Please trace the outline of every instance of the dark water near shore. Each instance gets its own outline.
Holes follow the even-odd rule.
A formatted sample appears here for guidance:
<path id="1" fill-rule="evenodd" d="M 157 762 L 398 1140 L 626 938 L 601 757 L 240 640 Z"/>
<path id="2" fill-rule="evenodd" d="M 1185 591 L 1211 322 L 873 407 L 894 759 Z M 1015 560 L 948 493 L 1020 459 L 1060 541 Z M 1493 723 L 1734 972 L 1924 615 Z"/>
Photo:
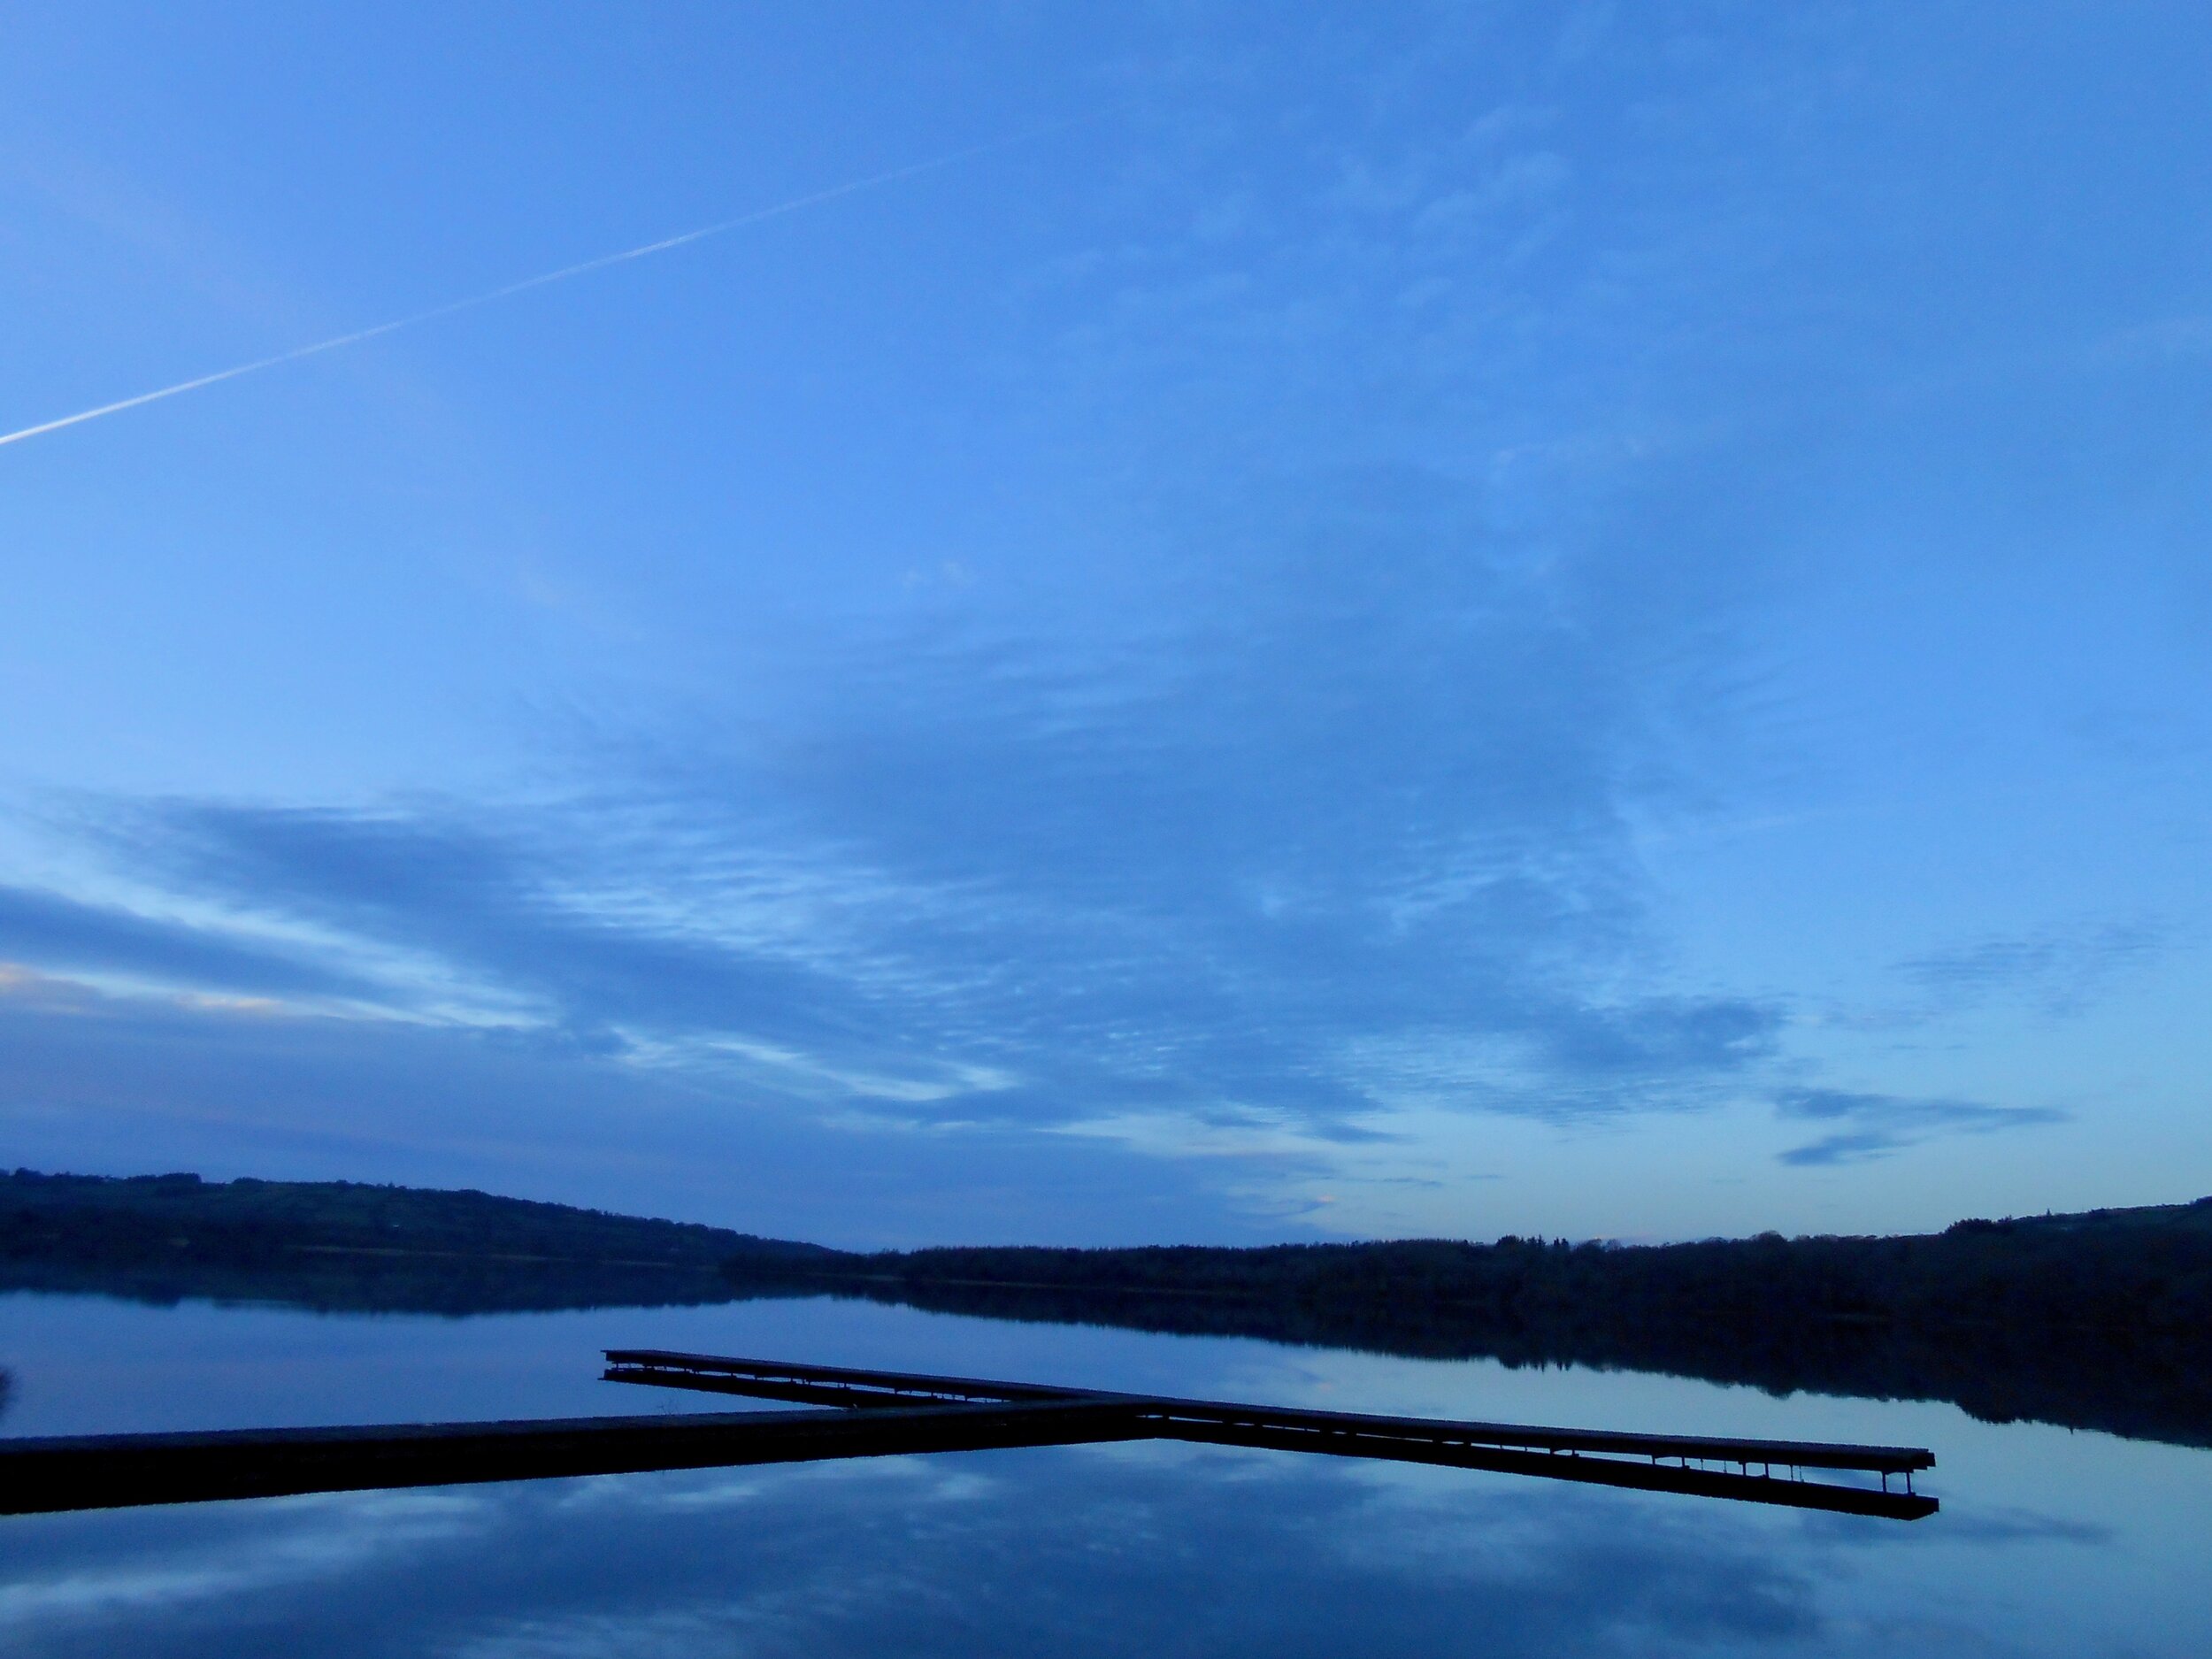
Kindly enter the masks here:
<path id="1" fill-rule="evenodd" d="M 15 1433 L 711 1409 L 727 1403 L 597 1383 L 600 1347 L 654 1346 L 1364 1409 L 1623 1428 L 1929 1444 L 1942 1514 L 1910 1525 L 1441 1471 L 1176 1446 L 1058 1448 L 0 1520 L 0 1647 L 12 1655 L 592 1655 L 1347 1654 L 2193 1655 L 2212 1649 L 2212 1452 L 2031 1425 L 1986 1425 L 1948 1405 L 1792 1396 L 1632 1373 L 1527 1370 L 1080 1327 L 1008 1324 L 843 1301 L 475 1316 L 348 1315 L 19 1294 L 0 1298 L 0 1359 L 17 1381 L 0 1432 Z"/>

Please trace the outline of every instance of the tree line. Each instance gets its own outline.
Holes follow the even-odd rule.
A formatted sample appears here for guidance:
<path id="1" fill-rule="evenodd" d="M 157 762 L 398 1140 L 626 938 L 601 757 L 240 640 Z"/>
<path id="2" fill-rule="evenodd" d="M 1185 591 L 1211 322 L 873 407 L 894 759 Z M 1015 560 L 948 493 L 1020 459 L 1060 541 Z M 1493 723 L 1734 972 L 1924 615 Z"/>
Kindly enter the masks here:
<path id="1" fill-rule="evenodd" d="M 1937 1235 L 1760 1238 L 1642 1247 L 1507 1237 L 1488 1244 L 1442 1240 L 1229 1248 L 939 1248 L 780 1263 L 733 1258 L 725 1273 L 751 1294 L 802 1294 L 809 1288 L 983 1317 L 1098 1324 L 1192 1334 L 1229 1335 L 1438 1358 L 1486 1357 L 1518 1366 L 1571 1364 L 1660 1371 L 1768 1389 L 1951 1401 L 1989 1420 L 2033 1419 L 2212 1446 L 2212 1198 L 2191 1205 L 1957 1223 Z"/>

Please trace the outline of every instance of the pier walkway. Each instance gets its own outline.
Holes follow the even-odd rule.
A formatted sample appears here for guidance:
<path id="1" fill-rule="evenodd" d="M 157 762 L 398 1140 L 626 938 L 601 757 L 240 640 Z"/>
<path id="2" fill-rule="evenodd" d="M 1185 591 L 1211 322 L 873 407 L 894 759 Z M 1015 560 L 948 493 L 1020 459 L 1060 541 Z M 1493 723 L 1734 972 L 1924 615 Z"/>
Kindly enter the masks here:
<path id="1" fill-rule="evenodd" d="M 812 1409 L 0 1440 L 0 1514 L 24 1514 L 347 1491 L 1141 1440 L 1166 1440 L 1434 1464 L 1900 1519 L 1934 1514 L 1938 1502 L 1910 1489 L 1913 1474 L 1934 1464 L 1927 1449 L 1587 1431 L 1343 1413 L 649 1350 L 607 1350 L 606 1380 L 775 1400 Z M 1859 1477 L 1861 1481 L 1805 1479 L 1807 1471 Z"/>

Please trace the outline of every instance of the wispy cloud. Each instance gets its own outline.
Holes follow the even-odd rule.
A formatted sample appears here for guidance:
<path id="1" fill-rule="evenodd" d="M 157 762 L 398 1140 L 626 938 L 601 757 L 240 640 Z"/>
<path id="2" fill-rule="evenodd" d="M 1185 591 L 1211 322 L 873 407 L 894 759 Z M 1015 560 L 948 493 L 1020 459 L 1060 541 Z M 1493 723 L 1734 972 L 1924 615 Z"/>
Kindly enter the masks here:
<path id="1" fill-rule="evenodd" d="M 208 992 L 236 992 L 319 998 L 360 998 L 376 995 L 375 981 L 294 946 L 288 949 L 236 929 L 139 913 L 116 906 L 80 902 L 58 894 L 19 887 L 0 887 L 0 960 L 35 964 L 43 968 L 144 979 Z"/>
<path id="2" fill-rule="evenodd" d="M 1191 1649 L 1190 1607 L 1255 1650 L 1460 1651 L 1471 1628 L 1498 1659 L 1604 1650 L 1625 1631 L 1667 1650 L 1821 1645 L 1836 1632 L 1818 1591 L 1868 1547 L 1864 1531 L 1778 1549 L 1747 1526 L 1690 1505 L 1655 1506 L 1624 1525 L 1622 1508 L 1571 1490 L 1531 1495 L 1493 1480 L 1417 1486 L 1370 1480 L 1329 1464 L 1210 1453 L 1102 1455 L 1084 1448 L 993 1459 L 879 1459 L 783 1470 L 678 1473 L 637 1481 L 508 1483 L 431 1501 L 357 1494 L 281 1505 L 224 1504 L 189 1529 L 49 1528 L 0 1562 L 0 1627 L 22 1652 L 129 1649 L 152 1659 L 199 1659 L 279 1632 L 287 1651 L 576 1653 L 614 1651 L 658 1659 L 709 1650 L 823 1655 L 1049 1650 L 1077 1659 Z"/>
<path id="3" fill-rule="evenodd" d="M 1250 1170 L 1324 1157 L 1402 1108 L 1576 1120 L 1698 1104 L 1772 1052 L 1782 1013 L 1769 999 L 1684 992 L 1657 967 L 1624 803 L 1671 782 L 1654 710 L 1701 671 L 1673 604 L 1640 602 L 1613 545 L 1534 572 L 1499 551 L 1441 481 L 1391 475 L 1363 481 L 1354 513 L 1310 503 L 1247 538 L 1240 579 L 1124 651 L 1103 635 L 1021 641 L 934 628 L 832 654 L 811 669 L 821 701 L 747 745 L 706 722 L 588 736 L 572 795 L 527 806 L 419 800 L 375 810 L 180 800 L 92 803 L 72 821 L 73 844 L 192 922 L 151 922 L 87 893 L 19 895 L 11 938 L 31 965 L 211 992 L 267 992 L 304 1009 L 343 994 L 491 1051 L 565 1056 L 597 1079 L 576 1109 L 622 1121 L 620 1076 L 742 1122 L 764 1110 L 883 1134 L 1031 1135 L 1042 1168 L 1110 1140 L 1170 1162 L 1239 1123 L 1263 1125 L 1216 1162 Z M 391 1106 L 345 1109 L 354 1130 L 412 1137 Z M 190 1047 L 180 1010 L 133 1041 Z M 416 1045 L 384 1025 L 338 1046 Z M 493 1066 L 486 1089 L 542 1089 Z M 303 1101 L 334 1098 L 319 1071 Z"/>
<path id="4" fill-rule="evenodd" d="M 1778 1155 L 1780 1163 L 1795 1166 L 1841 1165 L 1878 1159 L 1939 1137 L 1993 1133 L 2065 1122 L 2069 1114 L 2052 1108 L 2001 1106 L 1955 1099 L 1914 1098 L 1809 1087 L 1785 1092 L 1775 1098 L 1778 1110 L 1784 1118 L 1839 1125 L 1835 1132 Z"/>
<path id="5" fill-rule="evenodd" d="M 2152 964 L 2171 943 L 2170 929 L 2145 920 L 2113 921 L 2071 930 L 2049 930 L 2025 935 L 2001 935 L 1910 957 L 1896 964 L 1894 971 L 1925 994 L 1924 1013 L 1948 1013 L 1994 999 L 2025 1001 L 2053 1018 L 2079 1013 L 2116 980 Z"/>
<path id="6" fill-rule="evenodd" d="M 1662 705 L 1700 699 L 1701 648 L 1678 634 L 1695 595 L 1648 594 L 1610 542 L 1533 572 L 1507 556 L 1444 480 L 1390 472 L 1360 480 L 1350 507 L 1308 499 L 1248 532 L 1239 579 L 1125 653 L 1099 636 L 1017 641 L 925 631 L 816 665 L 834 695 L 747 748 L 705 726 L 595 742 L 588 788 L 565 804 L 506 808 L 433 803 L 369 811 L 184 801 L 111 804 L 87 830 L 136 884 L 169 888 L 199 908 L 332 939 L 334 962 L 421 963 L 448 1004 L 474 998 L 604 1052 L 907 1118 L 1056 1124 L 1250 1106 L 1330 1133 L 1399 1101 L 1571 1118 L 1678 1104 L 1770 1050 L 1781 1016 L 1765 999 L 1682 992 L 1655 968 L 1626 805 L 1670 784 Z"/>
<path id="7" fill-rule="evenodd" d="M 2163 127 L 2111 127 L 2104 163 L 2144 170 L 2127 189 L 2075 189 L 2058 237 L 2042 171 L 1991 173 L 1976 148 L 2024 128 L 1973 52 L 1892 19 L 1814 36 L 1755 19 L 1694 33 L 1665 8 L 1612 8 L 1602 29 L 1447 7 L 1377 29 L 1254 31 L 1195 17 L 1112 73 L 1153 88 L 1138 116 L 1008 215 L 855 246 L 851 291 L 795 266 L 752 296 L 788 326 L 755 330 L 716 285 L 674 304 L 629 368 L 657 377 L 703 325 L 778 350 L 697 365 L 726 422 L 645 380 L 553 534 L 624 618 L 619 642 L 480 652 L 483 674 L 407 701 L 424 661 L 476 662 L 474 626 L 426 631 L 414 588 L 354 588 L 344 561 L 301 562 L 302 580 L 238 587 L 143 637 L 280 654 L 175 730 L 220 733 L 173 799 L 134 798 L 126 760 L 58 859 L 75 883 L 0 891 L 0 952 L 87 990 L 131 1053 L 291 1052 L 301 1133 L 434 1135 L 399 1100 L 439 1063 L 473 1079 L 503 1145 L 526 1134 L 533 1094 L 619 1135 L 668 1113 L 927 1146 L 1145 1148 L 1161 1163 L 1327 1157 L 1412 1124 L 1471 1168 L 1502 1164 L 1478 1141 L 1694 1109 L 1849 1073 L 1868 1027 L 2013 1006 L 2071 1016 L 2185 933 L 2183 887 L 2123 857 L 2071 914 L 2173 918 L 2055 928 L 2043 895 L 2000 889 L 2005 863 L 1964 895 L 1928 872 L 1973 864 L 1995 822 L 1989 784 L 2045 800 L 2047 742 L 2041 667 L 2136 650 L 2133 611 L 2082 630 L 2035 574 L 2073 556 L 2018 519 L 2044 487 L 2084 549 L 2186 542 L 2188 456 L 2136 456 L 2148 409 L 2111 364 L 2091 400 L 1991 367 L 2104 334 L 2150 301 L 2049 253 L 2101 247 L 2173 194 Z M 1898 1096 L 1803 1089 L 1780 1099 L 1799 1165 L 1838 1164 L 2055 1118 L 1900 1080 Z M 626 709 L 622 720 L 455 746 L 445 797 L 408 795 L 420 709 L 486 709 L 511 693 L 534 709 Z M 1866 859 L 1854 790 L 1899 798 L 1965 753 L 1993 756 L 1884 858 Z M 361 732 L 395 793 L 318 796 L 323 732 Z M 1677 856 L 1638 831 L 1718 811 L 1797 827 Z M 743 219 L 557 270 L 302 354 L 695 242 Z M 1830 975 L 1884 975 L 1890 1011 L 1792 1027 Z M 271 718 L 265 686 L 317 682 L 364 722 Z M 114 726 L 185 681 L 117 653 Z M 494 749 L 538 780 L 527 803 L 457 779 Z M 380 679 L 309 661 L 359 622 Z M 2192 704 L 2178 672 L 2117 706 L 2122 722 Z M 252 1028 L 182 998 L 264 997 L 291 1015 Z M 292 359 L 280 356 L 104 407 L 106 413 Z M 331 1081 L 388 1052 L 384 1093 Z M 564 1095 L 536 1066 L 554 1056 L 590 1080 Z M 117 635 L 73 595 L 73 638 Z M 2192 823 L 2193 781 L 2158 798 Z M 2021 814 L 2022 849 L 2062 845 Z M 54 682 L 101 683 L 89 656 Z"/>

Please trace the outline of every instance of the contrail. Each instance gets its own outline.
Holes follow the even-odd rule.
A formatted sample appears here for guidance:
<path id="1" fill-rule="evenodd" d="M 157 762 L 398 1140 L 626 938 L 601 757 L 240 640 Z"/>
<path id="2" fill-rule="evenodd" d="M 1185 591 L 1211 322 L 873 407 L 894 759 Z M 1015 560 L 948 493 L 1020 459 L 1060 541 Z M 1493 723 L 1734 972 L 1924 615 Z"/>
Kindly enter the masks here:
<path id="1" fill-rule="evenodd" d="M 26 427 L 0 435 L 2 447 L 405 329 L 611 266 L 667 251 L 743 227 L 954 165 L 984 153 L 1013 146 L 1099 117 L 1090 114 L 975 145 L 816 191 L 710 225 L 617 252 L 601 256 L 404 316 Z"/>

